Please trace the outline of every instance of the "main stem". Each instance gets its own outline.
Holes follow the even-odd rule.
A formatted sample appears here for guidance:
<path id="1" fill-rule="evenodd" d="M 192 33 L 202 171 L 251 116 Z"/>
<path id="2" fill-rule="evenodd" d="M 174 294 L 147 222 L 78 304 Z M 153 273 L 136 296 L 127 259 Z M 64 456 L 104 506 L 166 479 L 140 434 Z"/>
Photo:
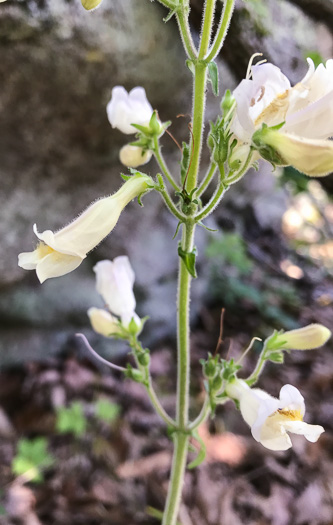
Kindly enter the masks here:
<path id="1" fill-rule="evenodd" d="M 176 525 L 184 480 L 190 431 L 188 418 L 189 396 L 190 348 L 189 310 L 191 277 L 182 258 L 179 258 L 179 269 L 177 311 L 177 353 L 178 357 L 177 378 L 177 407 L 176 416 L 177 430 L 173 433 L 175 446 L 167 499 L 163 517 L 162 525 Z M 194 98 L 193 103 L 191 160 L 187 178 L 186 188 L 189 193 L 196 187 L 199 170 L 203 138 L 205 102 L 205 93 L 207 78 L 207 63 L 201 59 L 206 55 L 210 41 L 215 3 L 215 0 L 207 0 L 198 59 L 191 40 L 187 17 L 183 9 L 178 16 L 178 22 L 184 45 L 189 57 L 194 62 Z M 192 252 L 195 229 L 195 223 L 192 217 L 188 217 L 183 226 L 182 243 L 182 250 L 187 253 Z"/>
<path id="2" fill-rule="evenodd" d="M 191 277 L 182 259 L 179 257 L 179 273 L 178 288 L 177 311 L 178 334 L 177 347 L 178 358 L 177 375 L 177 410 L 176 417 L 177 429 L 174 433 L 174 446 L 175 446 L 170 479 L 168 495 L 164 512 L 162 525 L 175 525 L 176 523 L 180 504 L 185 472 L 189 437 L 188 428 L 189 384 L 190 360 L 190 350 L 189 309 Z M 195 227 L 194 222 L 189 218 L 183 227 L 182 244 L 182 249 L 189 253 L 193 248 L 193 242 Z"/>

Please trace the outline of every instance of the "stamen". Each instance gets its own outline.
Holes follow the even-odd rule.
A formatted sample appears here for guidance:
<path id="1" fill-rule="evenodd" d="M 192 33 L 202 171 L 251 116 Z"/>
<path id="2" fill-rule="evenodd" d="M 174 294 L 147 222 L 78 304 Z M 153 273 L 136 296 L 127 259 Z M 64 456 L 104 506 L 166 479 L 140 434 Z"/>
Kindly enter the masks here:
<path id="1" fill-rule="evenodd" d="M 247 81 L 252 75 L 252 67 L 254 59 L 259 56 L 263 56 L 263 53 L 254 53 L 250 58 L 247 70 L 246 77 Z M 259 65 L 266 62 L 268 60 L 264 59 L 260 61 L 255 65 Z"/>

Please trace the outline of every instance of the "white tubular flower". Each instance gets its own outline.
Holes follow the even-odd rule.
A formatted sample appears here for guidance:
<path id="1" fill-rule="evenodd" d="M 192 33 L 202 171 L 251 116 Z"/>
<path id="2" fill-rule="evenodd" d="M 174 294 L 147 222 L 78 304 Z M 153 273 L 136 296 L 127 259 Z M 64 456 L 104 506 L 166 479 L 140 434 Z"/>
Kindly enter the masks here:
<path id="1" fill-rule="evenodd" d="M 119 156 L 120 160 L 123 165 L 127 167 L 135 168 L 145 164 L 149 162 L 152 156 L 152 151 L 148 150 L 145 151 L 140 147 L 127 144 L 120 149 Z"/>
<path id="2" fill-rule="evenodd" d="M 304 435 L 307 440 L 315 443 L 324 431 L 324 427 L 317 425 L 311 425 L 303 422 L 303 418 L 305 411 L 304 399 L 298 389 L 288 384 L 283 386 L 280 391 L 280 398 L 276 399 L 260 389 L 252 389 L 243 381 L 237 379 L 228 385 L 227 389 L 227 393 L 230 397 L 239 401 L 241 414 L 246 422 L 250 427 L 254 439 L 270 450 L 286 450 L 292 447 L 292 443 L 287 432 Z"/>
<path id="3" fill-rule="evenodd" d="M 233 94 L 237 104 L 235 117 L 230 129 L 241 142 L 250 145 L 253 134 L 264 124 L 271 127 L 284 123 L 280 129 L 267 136 L 270 142 L 266 142 L 266 132 L 263 138 L 263 142 L 268 144 L 278 151 L 282 158 L 282 164 L 290 164 L 307 174 L 313 176 L 320 176 L 326 174 L 333 169 L 333 142 L 328 140 L 333 134 L 333 59 L 327 61 L 325 66 L 321 63 L 316 70 L 312 60 L 308 58 L 309 69 L 307 75 L 292 88 L 287 77 L 274 65 L 267 63 L 251 67 L 252 79 L 244 79 L 235 90 Z"/>
<path id="4" fill-rule="evenodd" d="M 145 89 L 141 87 L 137 87 L 133 89 L 128 93 L 123 86 L 117 86 L 112 89 L 111 99 L 107 105 L 107 114 L 109 122 L 113 128 L 118 128 L 123 134 L 135 134 L 138 130 L 131 125 L 133 124 L 144 125 L 148 125 L 153 112 L 153 108 L 148 101 L 146 96 Z"/>
<path id="5" fill-rule="evenodd" d="M 105 310 L 93 307 L 91 307 L 87 312 L 93 329 L 96 333 L 100 334 L 106 337 L 114 336 L 122 332 L 119 326 L 118 320 Z"/>
<path id="6" fill-rule="evenodd" d="M 324 345 L 332 335 L 329 329 L 322 325 L 314 323 L 301 328 L 289 331 L 279 334 L 277 338 L 274 341 L 274 345 L 277 347 L 281 341 L 281 349 L 286 350 L 309 350 L 318 348 Z"/>
<path id="7" fill-rule="evenodd" d="M 96 288 L 98 292 L 103 298 L 111 312 L 120 317 L 122 322 L 123 326 L 128 327 L 132 317 L 138 326 L 142 323 L 135 313 L 136 302 L 133 290 L 135 275 L 127 256 L 115 257 L 114 261 L 105 260 L 98 262 L 93 269 L 96 274 Z"/>
<path id="8" fill-rule="evenodd" d="M 18 263 L 20 267 L 29 270 L 36 270 L 37 276 L 41 283 L 49 278 L 62 276 L 72 271 L 78 267 L 89 252 L 94 248 L 113 230 L 124 207 L 134 198 L 146 190 L 152 181 L 150 177 L 138 173 L 125 182 L 121 188 L 113 195 L 100 199 L 89 206 L 81 215 L 68 225 L 55 233 L 50 230 L 39 233 L 35 224 L 33 230 L 41 242 L 34 251 L 20 254 Z"/>

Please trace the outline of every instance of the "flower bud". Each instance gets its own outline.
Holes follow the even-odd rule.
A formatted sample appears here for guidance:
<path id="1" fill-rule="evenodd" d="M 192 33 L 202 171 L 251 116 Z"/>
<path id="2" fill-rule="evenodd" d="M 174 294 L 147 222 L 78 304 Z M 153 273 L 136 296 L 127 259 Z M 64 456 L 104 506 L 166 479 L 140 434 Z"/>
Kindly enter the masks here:
<path id="1" fill-rule="evenodd" d="M 127 167 L 131 168 L 135 168 L 139 166 L 143 165 L 149 162 L 152 156 L 152 152 L 148 150 L 144 151 L 142 147 L 134 146 L 128 144 L 123 146 L 119 152 L 119 156 L 121 163 Z"/>
<path id="2" fill-rule="evenodd" d="M 81 0 L 82 5 L 86 10 L 90 11 L 96 9 L 102 2 L 102 0 Z M 4 1 L 2 0 L 0 0 L 0 1 Z"/>
<path id="3" fill-rule="evenodd" d="M 286 350 L 311 350 L 323 346 L 331 336 L 331 331 L 323 325 L 317 324 L 311 324 L 302 328 L 288 331 L 278 335 L 274 342 L 274 346 L 277 347 L 281 342 L 281 349 Z"/>
<path id="4" fill-rule="evenodd" d="M 221 376 L 219 375 L 217 375 L 213 380 L 211 386 L 211 390 L 215 393 L 216 393 L 221 389 L 223 384 L 223 380 Z"/>
<path id="5" fill-rule="evenodd" d="M 150 356 L 148 351 L 145 351 L 145 352 L 138 354 L 138 359 L 139 363 L 143 366 L 148 366 L 150 362 Z"/>
<path id="6" fill-rule="evenodd" d="M 112 90 L 111 98 L 107 106 L 107 113 L 108 119 L 113 128 L 118 128 L 123 134 L 132 134 L 137 133 L 137 129 L 131 125 L 133 124 L 142 125 L 147 126 L 154 110 L 147 99 L 144 88 L 140 87 L 136 87 L 128 93 L 122 86 L 115 86 Z"/>
<path id="7" fill-rule="evenodd" d="M 100 334 L 106 337 L 110 337 L 113 335 L 119 335 L 122 331 L 120 326 L 118 320 L 105 310 L 93 307 L 91 307 L 87 312 L 93 329 L 96 333 Z"/>
<path id="8" fill-rule="evenodd" d="M 215 377 L 217 372 L 217 368 L 216 363 L 214 360 L 210 359 L 205 363 L 203 368 L 204 374 L 207 378 L 211 378 L 211 379 Z"/>

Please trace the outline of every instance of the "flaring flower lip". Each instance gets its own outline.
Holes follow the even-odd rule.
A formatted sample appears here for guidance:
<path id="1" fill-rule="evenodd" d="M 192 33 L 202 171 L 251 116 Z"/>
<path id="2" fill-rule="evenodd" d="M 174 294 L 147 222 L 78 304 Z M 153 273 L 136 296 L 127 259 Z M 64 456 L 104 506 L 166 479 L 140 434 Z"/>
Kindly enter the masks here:
<path id="1" fill-rule="evenodd" d="M 133 89 L 128 93 L 123 86 L 115 86 L 112 90 L 111 98 L 107 106 L 107 113 L 108 119 L 112 127 L 118 129 L 125 134 L 133 134 L 137 132 L 137 129 L 132 126 L 132 124 L 144 125 L 148 124 L 153 113 L 153 109 L 147 99 L 145 91 L 143 87 L 137 87 Z"/>
<path id="2" fill-rule="evenodd" d="M 68 225 L 55 233 L 50 230 L 39 233 L 35 224 L 33 230 L 41 242 L 33 252 L 26 252 L 19 255 L 19 266 L 28 270 L 36 269 L 37 276 L 42 284 L 48 278 L 63 276 L 78 267 L 89 252 L 99 244 L 114 228 L 124 207 L 135 197 L 146 191 L 152 181 L 150 177 L 138 172 L 123 184 L 121 188 L 113 195 L 100 199 L 92 204 L 78 217 Z"/>
<path id="3" fill-rule="evenodd" d="M 244 79 L 235 90 L 233 94 L 237 103 L 236 115 L 232 124 L 231 129 L 238 138 L 245 142 L 250 142 L 254 131 L 260 128 L 263 123 L 270 127 L 285 122 L 282 131 L 297 136 L 309 139 L 328 139 L 333 133 L 333 59 L 327 61 L 325 67 L 322 63 L 316 70 L 313 61 L 308 57 L 309 68 L 306 76 L 292 88 L 288 79 L 277 66 L 267 63 L 252 67 L 252 79 Z"/>
<path id="4" fill-rule="evenodd" d="M 318 425 L 311 425 L 303 422 L 303 418 L 305 411 L 304 399 L 300 392 L 296 388 L 291 385 L 284 385 L 281 389 L 279 399 L 272 397 L 264 391 L 260 389 L 251 389 L 244 381 L 236 379 L 227 388 L 227 392 L 229 396 L 239 401 L 241 413 L 244 419 L 251 428 L 252 436 L 264 446 L 271 450 L 288 450 L 293 445 L 287 432 L 305 435 L 306 439 L 312 442 L 317 441 L 324 429 Z"/>

